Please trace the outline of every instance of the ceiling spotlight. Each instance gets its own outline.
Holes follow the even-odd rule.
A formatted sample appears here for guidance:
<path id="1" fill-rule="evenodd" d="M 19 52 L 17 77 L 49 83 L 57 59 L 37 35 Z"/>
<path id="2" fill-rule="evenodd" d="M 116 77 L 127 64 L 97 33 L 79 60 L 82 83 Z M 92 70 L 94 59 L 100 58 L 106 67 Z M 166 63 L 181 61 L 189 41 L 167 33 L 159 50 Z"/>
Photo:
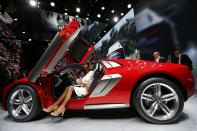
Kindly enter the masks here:
<path id="1" fill-rule="evenodd" d="M 27 32 L 24 31 L 21 33 L 25 34 Z"/>
<path id="2" fill-rule="evenodd" d="M 128 3 L 127 8 L 131 8 L 131 4 L 129 4 Z"/>
<path id="3" fill-rule="evenodd" d="M 67 7 L 65 10 L 66 11 L 68 11 Z"/>
<path id="4" fill-rule="evenodd" d="M 121 13 L 121 16 L 125 15 L 123 14 L 125 13 Z"/>
<path id="5" fill-rule="evenodd" d="M 29 0 L 29 4 L 34 7 L 37 5 L 37 1 L 33 0 Z"/>
<path id="6" fill-rule="evenodd" d="M 74 17 L 78 18 L 80 16 L 77 15 Z"/>
<path id="7" fill-rule="evenodd" d="M 88 16 L 86 19 L 87 20 L 89 20 Z"/>
<path id="8" fill-rule="evenodd" d="M 31 37 L 30 39 L 29 37 L 28 41 L 32 41 Z"/>
<path id="9" fill-rule="evenodd" d="M 64 15 L 68 15 L 69 14 L 65 12 Z"/>
<path id="10" fill-rule="evenodd" d="M 105 19 L 108 21 L 110 19 Z"/>
<path id="11" fill-rule="evenodd" d="M 104 32 L 105 33 L 106 33 L 105 29 Z"/>
<path id="12" fill-rule="evenodd" d="M 54 4 L 56 3 L 52 2 L 49 4 L 53 7 L 56 5 Z"/>
<path id="13" fill-rule="evenodd" d="M 101 10 L 105 10 L 105 7 L 101 7 Z"/>
<path id="14" fill-rule="evenodd" d="M 111 9 L 111 13 L 114 13 L 116 11 L 112 10 Z"/>
<path id="15" fill-rule="evenodd" d="M 116 15 L 113 19 L 114 22 L 117 22 L 119 19 Z"/>
<path id="16" fill-rule="evenodd" d="M 19 19 L 15 18 L 14 21 L 17 21 Z"/>
<path id="17" fill-rule="evenodd" d="M 81 11 L 79 7 L 77 7 L 76 10 L 77 14 L 78 13 Z"/>
<path id="18" fill-rule="evenodd" d="M 100 18 L 101 16 L 101 14 L 97 14 L 97 17 Z"/>

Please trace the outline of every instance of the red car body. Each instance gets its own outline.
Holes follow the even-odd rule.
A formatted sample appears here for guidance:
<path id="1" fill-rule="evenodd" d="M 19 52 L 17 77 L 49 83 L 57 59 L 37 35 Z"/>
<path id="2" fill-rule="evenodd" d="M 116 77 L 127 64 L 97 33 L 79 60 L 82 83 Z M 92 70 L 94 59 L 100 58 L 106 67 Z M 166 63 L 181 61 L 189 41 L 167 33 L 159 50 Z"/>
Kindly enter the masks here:
<path id="1" fill-rule="evenodd" d="M 104 59 L 99 62 L 103 69 L 103 72 L 101 76 L 87 96 L 83 97 L 75 98 L 71 98 L 67 104 L 65 108 L 68 109 L 97 109 L 116 108 L 131 107 L 133 103 L 133 94 L 136 88 L 140 83 L 149 78 L 154 77 L 161 77 L 169 79 L 178 85 L 184 97 L 185 102 L 194 92 L 194 79 L 192 74 L 187 66 L 179 65 L 177 64 L 159 63 L 141 60 L 110 59 Z M 71 63 L 83 63 L 90 54 L 93 49 L 93 46 L 89 44 L 79 61 L 73 60 L 69 53 L 65 53 L 66 51 L 64 50 L 70 48 L 70 44 L 68 47 L 63 47 L 65 42 L 73 36 L 77 31 L 80 26 L 77 21 L 73 21 L 64 28 L 64 29 L 57 34 L 61 39 L 56 43 L 52 43 L 51 47 L 55 45 L 55 50 L 53 47 L 50 54 L 46 53 L 51 51 L 48 48 L 45 53 L 40 60 L 33 70 L 31 71 L 27 77 L 17 80 L 7 86 L 3 91 L 1 97 L 2 103 L 2 108 L 6 111 L 8 96 L 12 89 L 19 85 L 28 85 L 33 88 L 36 92 L 42 106 L 42 108 L 46 108 L 50 106 L 56 99 L 53 97 L 52 92 L 53 84 L 52 86 L 53 73 L 46 74 L 51 71 L 63 55 Z M 102 88 L 101 85 L 110 86 L 108 90 Z M 103 89 L 105 93 L 97 91 L 99 88 Z M 109 79 L 107 84 L 102 82 Z M 64 51 L 63 53 L 60 51 Z"/>
<path id="2" fill-rule="evenodd" d="M 90 97 L 91 92 L 86 97 L 78 99 L 70 99 L 67 105 L 66 104 L 66 109 L 84 109 L 85 105 L 104 104 L 124 104 L 130 106 L 131 102 L 130 96 L 131 97 L 133 91 L 139 82 L 149 77 L 156 76 L 160 76 L 167 77 L 177 82 L 182 86 L 180 86 L 185 98 L 185 100 L 194 94 L 194 79 L 188 68 L 188 67 L 180 65 L 175 64 L 157 63 L 148 61 L 136 60 L 127 60 L 113 59 L 115 60 L 110 59 L 109 61 L 113 61 L 118 63 L 122 65 L 120 67 L 106 68 L 105 66 L 105 72 L 104 76 L 112 74 L 120 74 L 122 77 L 118 84 L 105 96 L 97 97 Z M 5 88 L 2 94 L 2 106 L 5 110 L 7 97 L 10 91 L 14 87 L 18 85 L 25 84 L 29 85 L 37 91 L 35 92 L 37 92 L 43 107 L 47 107 L 51 105 L 55 100 L 52 96 L 51 88 L 52 88 L 52 81 L 50 76 L 41 78 L 40 79 L 40 81 L 43 82 L 42 88 L 38 83 L 34 83 L 30 82 L 28 78 L 23 78 L 12 83 Z"/>

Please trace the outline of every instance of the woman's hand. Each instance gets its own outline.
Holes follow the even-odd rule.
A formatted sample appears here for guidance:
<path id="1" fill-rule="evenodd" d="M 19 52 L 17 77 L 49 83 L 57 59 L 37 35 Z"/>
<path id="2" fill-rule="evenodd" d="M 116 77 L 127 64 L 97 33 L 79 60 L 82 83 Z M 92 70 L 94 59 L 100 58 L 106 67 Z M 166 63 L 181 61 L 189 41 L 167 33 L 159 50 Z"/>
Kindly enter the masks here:
<path id="1" fill-rule="evenodd" d="M 75 72 L 71 71 L 70 72 L 74 77 L 75 81 L 77 78 Z"/>
<path id="2" fill-rule="evenodd" d="M 86 88 L 87 86 L 87 84 L 82 83 L 82 87 Z"/>
<path id="3" fill-rule="evenodd" d="M 82 85 L 83 85 L 82 80 L 81 78 L 80 78 L 76 80 L 77 84 Z"/>

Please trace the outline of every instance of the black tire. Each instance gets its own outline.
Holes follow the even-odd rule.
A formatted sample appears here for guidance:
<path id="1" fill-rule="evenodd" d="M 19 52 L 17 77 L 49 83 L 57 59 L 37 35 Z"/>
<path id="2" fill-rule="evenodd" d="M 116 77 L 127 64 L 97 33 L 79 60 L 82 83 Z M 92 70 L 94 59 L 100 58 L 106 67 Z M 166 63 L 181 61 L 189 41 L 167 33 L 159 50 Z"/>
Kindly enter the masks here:
<path id="1" fill-rule="evenodd" d="M 25 122 L 30 121 L 34 119 L 42 112 L 41 107 L 40 101 L 36 92 L 31 86 L 25 85 L 19 85 L 17 86 L 12 90 L 11 91 L 9 94 L 7 101 L 7 109 L 10 116 L 12 118 L 16 121 L 21 122 Z M 25 117 L 25 115 L 22 117 L 21 115 L 21 117 L 14 115 L 14 111 L 15 113 L 16 111 L 17 110 L 13 111 L 15 110 L 13 109 L 16 105 L 16 108 L 20 106 L 22 106 L 22 105 L 23 104 L 17 105 L 19 104 L 15 105 L 11 102 L 11 97 L 12 97 L 16 94 L 18 94 L 16 93 L 22 90 L 23 90 L 24 96 L 26 95 L 26 96 L 29 95 L 29 99 L 29 105 L 25 103 L 24 102 L 24 101 L 21 103 L 25 104 L 26 109 L 29 107 L 27 106 L 31 107 L 31 110 L 27 110 L 29 111 L 26 115 Z M 23 112 L 21 113 L 25 114 L 25 111 L 24 112 L 22 107 L 21 107 L 20 112 Z M 19 100 L 20 99 L 21 99 L 19 95 L 18 96 L 18 102 Z M 32 97 L 30 100 L 30 95 Z M 28 100 L 27 98 L 28 98 L 28 96 L 26 99 Z M 17 95 L 15 96 L 17 97 Z M 24 97 L 22 97 L 24 98 L 26 97 Z"/>
<path id="2" fill-rule="evenodd" d="M 175 122 L 180 116 L 182 113 L 182 112 L 184 105 L 184 100 L 183 95 L 181 91 L 177 85 L 173 82 L 167 79 L 162 78 L 158 77 L 152 77 L 154 78 L 150 78 L 142 82 L 136 89 L 133 96 L 133 103 L 135 108 L 142 118 L 151 123 L 158 124 L 166 124 Z M 174 99 L 165 98 L 165 97 L 171 93 L 167 94 L 164 93 L 168 91 L 168 87 L 170 87 L 169 89 L 169 93 L 170 91 L 174 92 L 170 94 L 175 94 L 175 95 L 171 97 Z M 159 96 L 158 93 L 155 93 L 156 91 L 158 92 L 158 88 L 160 85 L 160 92 L 162 92 Z M 170 115 L 168 115 L 168 112 L 167 113 L 164 111 L 171 111 L 170 113 L 173 113 Z M 147 97 L 152 99 L 147 99 L 146 94 L 151 95 L 151 97 L 149 96 Z M 163 114 L 169 117 L 168 119 L 161 115 Z M 153 92 L 151 92 L 151 89 L 153 89 Z M 163 108 L 167 106 L 169 108 Z M 171 110 L 171 108 L 173 109 L 175 110 Z M 164 102 L 164 97 L 165 99 L 165 101 Z M 156 82 L 157 84 L 157 85 L 155 84 Z M 154 98 L 152 97 L 153 95 L 154 97 Z M 161 116 L 161 117 L 159 116 L 160 114 Z M 172 103 L 175 102 L 174 104 Z M 152 110 L 151 108 L 152 106 Z"/>

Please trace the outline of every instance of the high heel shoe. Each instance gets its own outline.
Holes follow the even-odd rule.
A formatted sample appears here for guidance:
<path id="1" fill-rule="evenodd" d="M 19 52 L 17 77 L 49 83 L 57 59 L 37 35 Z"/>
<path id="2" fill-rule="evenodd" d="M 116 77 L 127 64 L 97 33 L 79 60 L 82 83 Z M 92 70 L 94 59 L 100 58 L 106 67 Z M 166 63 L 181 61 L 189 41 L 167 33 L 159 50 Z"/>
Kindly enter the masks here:
<path id="1" fill-rule="evenodd" d="M 59 116 L 61 113 L 61 116 L 63 116 L 65 111 L 65 108 L 63 107 L 59 107 L 59 108 L 50 114 L 53 116 Z"/>
<path id="2" fill-rule="evenodd" d="M 49 113 L 57 109 L 59 107 L 55 106 L 51 105 L 53 106 L 51 106 L 46 109 L 42 109 L 43 111 Z"/>

